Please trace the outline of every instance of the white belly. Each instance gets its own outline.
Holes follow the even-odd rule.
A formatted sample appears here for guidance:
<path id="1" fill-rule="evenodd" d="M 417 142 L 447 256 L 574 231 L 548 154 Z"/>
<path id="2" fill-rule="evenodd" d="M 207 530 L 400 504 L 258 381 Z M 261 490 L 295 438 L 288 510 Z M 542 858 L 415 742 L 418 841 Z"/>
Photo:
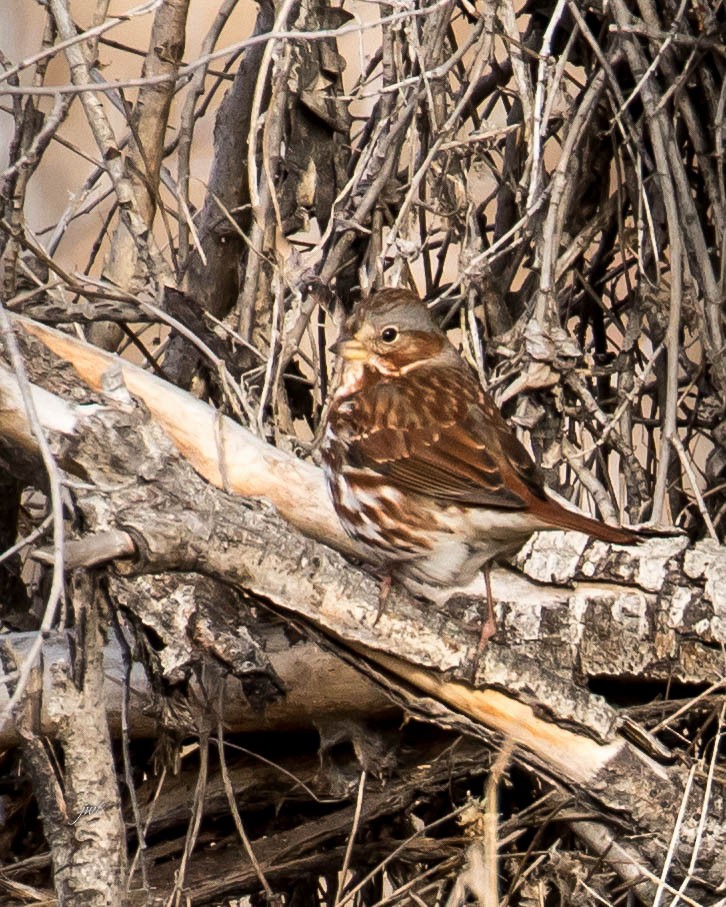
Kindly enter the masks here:
<path id="1" fill-rule="evenodd" d="M 444 522 L 449 524 L 450 529 L 430 534 L 431 548 L 419 557 L 402 563 L 399 568 L 401 573 L 423 582 L 439 585 L 465 585 L 471 582 L 485 564 L 499 557 L 515 553 L 527 540 L 536 528 L 525 514 L 481 509 L 471 509 L 463 513 L 457 508 L 449 508 L 448 518 Z"/>
<path id="2" fill-rule="evenodd" d="M 524 512 L 452 505 L 441 508 L 434 502 L 418 495 L 407 495 L 385 482 L 375 493 L 364 483 L 356 482 L 357 469 L 349 466 L 335 470 L 324 458 L 326 479 L 341 522 L 347 533 L 359 544 L 366 559 L 394 574 L 432 585 L 449 586 L 468 584 L 486 563 L 499 557 L 516 552 L 542 524 Z M 330 444 L 332 438 L 329 426 L 324 442 Z"/>

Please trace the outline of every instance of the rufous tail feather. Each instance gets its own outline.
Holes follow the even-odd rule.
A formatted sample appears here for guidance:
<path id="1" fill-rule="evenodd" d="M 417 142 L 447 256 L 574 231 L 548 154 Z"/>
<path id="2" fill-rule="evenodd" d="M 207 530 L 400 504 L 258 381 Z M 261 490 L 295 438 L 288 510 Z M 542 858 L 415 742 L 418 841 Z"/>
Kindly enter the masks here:
<path id="1" fill-rule="evenodd" d="M 615 544 L 636 544 L 640 539 L 638 534 L 629 530 L 615 527 L 570 511 L 551 501 L 552 509 L 547 508 L 548 512 L 540 514 L 548 523 L 559 528 L 568 529 L 585 533 L 599 540 Z"/>

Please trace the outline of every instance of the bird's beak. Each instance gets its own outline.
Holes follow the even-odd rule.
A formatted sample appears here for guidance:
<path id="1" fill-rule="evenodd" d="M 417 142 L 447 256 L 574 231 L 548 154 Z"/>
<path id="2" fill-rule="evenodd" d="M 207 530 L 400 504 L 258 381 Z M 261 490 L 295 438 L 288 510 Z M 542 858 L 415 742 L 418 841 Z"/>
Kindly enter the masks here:
<path id="1" fill-rule="evenodd" d="M 348 334 L 342 333 L 330 347 L 329 350 L 347 361 L 362 361 L 368 358 L 368 353 L 361 341 Z"/>

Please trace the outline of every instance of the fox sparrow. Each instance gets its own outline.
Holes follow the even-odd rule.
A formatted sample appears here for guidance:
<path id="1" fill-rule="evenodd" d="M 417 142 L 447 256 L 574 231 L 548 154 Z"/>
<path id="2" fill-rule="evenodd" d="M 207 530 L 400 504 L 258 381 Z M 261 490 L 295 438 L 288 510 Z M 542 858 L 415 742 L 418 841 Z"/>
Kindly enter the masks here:
<path id="1" fill-rule="evenodd" d="M 323 458 L 330 494 L 345 531 L 359 543 L 369 560 L 391 575 L 440 586 L 468 584 L 484 566 L 491 614 L 484 634 L 494 633 L 488 566 L 497 557 L 515 552 L 535 531 L 567 529 L 583 532 L 603 541 L 626 544 L 637 540 L 635 535 L 565 509 L 547 496 L 540 472 L 487 393 L 418 297 L 406 289 L 383 289 L 364 301 L 347 321 L 333 349 L 342 359 L 342 372 L 330 406 L 323 447 Z"/>

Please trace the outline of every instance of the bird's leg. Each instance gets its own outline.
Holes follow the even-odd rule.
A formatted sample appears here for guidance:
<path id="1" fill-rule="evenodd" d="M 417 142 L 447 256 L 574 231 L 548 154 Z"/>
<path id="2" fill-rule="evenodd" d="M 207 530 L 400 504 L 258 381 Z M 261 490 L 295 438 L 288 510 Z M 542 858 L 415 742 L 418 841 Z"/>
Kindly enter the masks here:
<path id="1" fill-rule="evenodd" d="M 392 574 L 389 572 L 380 578 L 378 605 L 376 616 L 372 626 L 375 627 L 378 623 L 385 610 L 390 593 L 392 584 Z"/>
<path id="2" fill-rule="evenodd" d="M 489 639 L 496 633 L 497 627 L 491 586 L 490 571 L 490 565 L 488 562 L 483 569 L 486 587 L 488 615 L 486 621 L 481 625 L 480 635 L 472 665 L 472 678 L 474 678 L 478 670 L 480 660 Z"/>
<path id="3" fill-rule="evenodd" d="M 485 579 L 487 598 L 488 617 L 482 628 L 481 633 L 481 646 L 485 645 L 487 640 L 493 636 L 497 630 L 496 617 L 494 611 L 494 604 L 491 586 L 490 565 L 488 562 L 483 569 Z"/>

